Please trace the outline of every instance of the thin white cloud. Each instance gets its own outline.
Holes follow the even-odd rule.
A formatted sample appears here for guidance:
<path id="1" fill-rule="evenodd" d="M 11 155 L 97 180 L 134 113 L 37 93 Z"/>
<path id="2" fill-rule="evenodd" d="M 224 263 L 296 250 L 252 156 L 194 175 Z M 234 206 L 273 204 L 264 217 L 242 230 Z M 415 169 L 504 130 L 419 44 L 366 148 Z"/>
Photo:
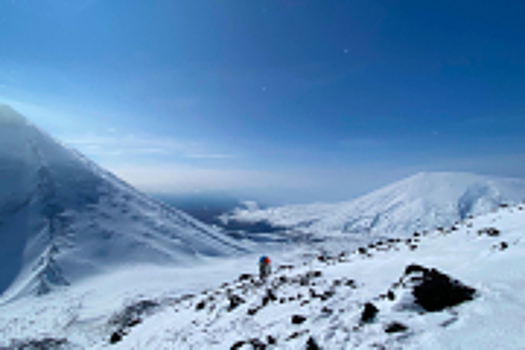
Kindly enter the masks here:
<path id="1" fill-rule="evenodd" d="M 124 156 L 129 157 L 151 156 L 168 157 L 176 157 L 192 159 L 226 159 L 235 158 L 236 156 L 232 154 L 211 152 L 206 145 L 196 141 L 179 139 L 168 137 L 157 137 L 149 135 L 137 135 L 133 134 L 119 135 L 117 131 L 113 130 L 108 135 L 101 135 L 87 134 L 79 136 L 66 138 L 65 143 L 92 157 L 98 158 Z"/>
<path id="2" fill-rule="evenodd" d="M 309 180 L 298 178 L 285 172 L 273 172 L 261 170 L 252 170 L 231 168 L 225 169 L 186 166 L 166 163 L 146 166 L 138 164 L 114 165 L 108 164 L 107 168 L 117 175 L 136 187 L 148 192 L 179 193 L 197 191 L 234 190 L 276 188 L 288 187 L 293 188 L 307 186 Z"/>

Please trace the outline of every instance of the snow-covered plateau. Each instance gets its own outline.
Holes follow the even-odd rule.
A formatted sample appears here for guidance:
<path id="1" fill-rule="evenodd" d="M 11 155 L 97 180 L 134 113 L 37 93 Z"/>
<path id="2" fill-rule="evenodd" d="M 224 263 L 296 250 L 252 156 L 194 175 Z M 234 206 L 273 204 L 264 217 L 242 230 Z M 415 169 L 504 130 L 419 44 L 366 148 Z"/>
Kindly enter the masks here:
<path id="1" fill-rule="evenodd" d="M 525 181 L 456 173 L 422 173 L 350 202 L 259 209 L 253 203 L 222 218 L 226 221 L 265 222 L 282 230 L 265 234 L 307 239 L 252 241 L 250 235 L 234 237 L 219 229 L 210 227 L 177 210 L 150 199 L 74 151 L 60 144 L 8 107 L 0 106 L 0 294 L 0 349 L 364 349 L 525 349 L 525 266 L 522 262 L 525 256 Z M 259 255 L 268 254 L 272 258 L 273 273 L 264 281 L 256 274 Z"/>

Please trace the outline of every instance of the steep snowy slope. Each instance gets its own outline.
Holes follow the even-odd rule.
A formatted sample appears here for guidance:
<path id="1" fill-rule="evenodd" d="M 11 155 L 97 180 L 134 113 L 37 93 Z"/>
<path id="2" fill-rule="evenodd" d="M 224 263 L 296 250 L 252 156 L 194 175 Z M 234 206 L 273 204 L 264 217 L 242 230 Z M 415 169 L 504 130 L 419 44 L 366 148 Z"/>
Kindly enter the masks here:
<path id="1" fill-rule="evenodd" d="M 67 285 L 83 277 L 125 264 L 152 263 L 184 263 L 193 261 L 200 256 L 212 256 L 234 254 L 242 249 L 237 243 L 183 213 L 164 206 L 140 193 L 75 152 L 59 144 L 7 106 L 0 106 L 0 294 L 16 280 L 8 294 L 13 295 L 24 293 L 46 293 L 53 285 Z"/>
<path id="2" fill-rule="evenodd" d="M 358 199 L 342 203 L 328 204 L 299 205 L 271 208 L 262 210 L 255 208 L 235 210 L 232 214 L 222 218 L 226 221 L 255 222 L 265 221 L 273 225 L 287 228 L 296 231 L 318 235 L 336 235 L 352 233 L 382 235 L 404 235 L 419 231 L 429 230 L 439 227 L 450 225 L 471 215 L 476 215 L 488 212 L 503 203 L 509 204 L 519 202 L 525 198 L 525 180 L 500 178 L 463 173 L 420 173 Z"/>
<path id="3" fill-rule="evenodd" d="M 175 284 L 163 277 L 169 273 L 150 269 L 148 281 L 143 282 L 142 293 L 126 299 L 113 299 L 126 288 L 117 286 L 137 277 L 131 275 L 106 277 L 40 298 L 20 300 L 0 309 L 0 346 L 59 344 L 75 349 L 370 349 L 525 349 L 523 321 L 525 317 L 524 275 L 525 239 L 525 205 L 498 209 L 492 213 L 464 221 L 452 227 L 402 239 L 384 239 L 346 254 L 316 257 L 310 261 L 303 261 L 294 254 L 274 256 L 275 272 L 262 284 L 254 274 L 238 274 L 255 270 L 244 257 L 224 264 L 210 264 L 185 271 L 171 272 L 171 281 L 177 277 L 185 282 Z M 113 285 L 107 285 L 108 278 L 116 280 Z M 145 276 L 149 271 L 139 271 L 138 276 Z M 171 287 L 174 293 L 165 293 Z"/>

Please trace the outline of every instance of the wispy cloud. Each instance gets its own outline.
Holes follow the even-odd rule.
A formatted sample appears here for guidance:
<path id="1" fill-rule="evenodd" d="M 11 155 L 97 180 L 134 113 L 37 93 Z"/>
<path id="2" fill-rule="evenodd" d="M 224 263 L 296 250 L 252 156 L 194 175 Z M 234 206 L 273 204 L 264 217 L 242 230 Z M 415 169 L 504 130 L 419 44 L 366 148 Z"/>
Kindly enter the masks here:
<path id="1" fill-rule="evenodd" d="M 106 135 L 86 134 L 74 137 L 69 137 L 64 140 L 66 144 L 78 149 L 82 152 L 88 155 L 96 158 L 105 157 L 125 157 L 130 158 L 144 156 L 171 157 L 194 159 L 228 159 L 238 157 L 235 155 L 222 152 L 212 152 L 209 146 L 197 141 L 180 139 L 169 137 L 160 137 L 149 135 L 125 134 L 119 134 L 116 130 L 112 129 L 107 131 Z"/>
<path id="2" fill-rule="evenodd" d="M 309 185 L 308 179 L 290 175 L 285 172 L 274 172 L 262 170 L 253 170 L 238 168 L 232 168 L 224 169 L 182 165 L 174 163 L 161 163 L 145 166 L 140 164 L 108 165 L 108 168 L 118 176 L 143 190 L 151 192 L 178 193 L 194 191 L 227 190 L 231 191 L 247 189 L 290 188 L 297 188 Z"/>

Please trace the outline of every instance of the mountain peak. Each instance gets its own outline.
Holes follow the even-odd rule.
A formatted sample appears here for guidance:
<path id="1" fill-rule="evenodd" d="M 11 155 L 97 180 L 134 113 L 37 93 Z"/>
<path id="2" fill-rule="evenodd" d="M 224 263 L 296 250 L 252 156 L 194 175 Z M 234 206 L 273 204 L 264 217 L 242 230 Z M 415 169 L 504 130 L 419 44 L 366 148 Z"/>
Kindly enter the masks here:
<path id="1" fill-rule="evenodd" d="M 16 126 L 20 126 L 29 125 L 28 120 L 14 109 L 8 105 L 0 104 L 0 127 Z"/>
<path id="2" fill-rule="evenodd" d="M 273 226 L 286 228 L 296 232 L 300 232 L 318 237 L 336 237 L 342 234 L 366 234 L 404 236 L 409 235 L 416 231 L 430 230 L 439 227 L 449 226 L 472 215 L 479 215 L 490 211 L 502 204 L 518 203 L 525 199 L 525 180 L 463 173 L 445 172 L 421 172 L 356 199 L 340 203 L 300 205 L 263 209 L 238 209 L 230 215 L 229 220 L 244 222 L 266 222 Z"/>
<path id="3" fill-rule="evenodd" d="M 151 199 L 88 160 L 61 145 L 48 135 L 42 132 L 10 107 L 0 106 L 0 182 L 9 186 L 0 187 L 0 294 L 10 286 L 9 294 L 17 295 L 49 290 L 54 286 L 72 283 L 80 279 L 131 263 L 182 264 L 195 262 L 202 256 L 221 256 L 243 251 L 240 244 L 212 228 L 175 209 L 166 206 Z"/>

